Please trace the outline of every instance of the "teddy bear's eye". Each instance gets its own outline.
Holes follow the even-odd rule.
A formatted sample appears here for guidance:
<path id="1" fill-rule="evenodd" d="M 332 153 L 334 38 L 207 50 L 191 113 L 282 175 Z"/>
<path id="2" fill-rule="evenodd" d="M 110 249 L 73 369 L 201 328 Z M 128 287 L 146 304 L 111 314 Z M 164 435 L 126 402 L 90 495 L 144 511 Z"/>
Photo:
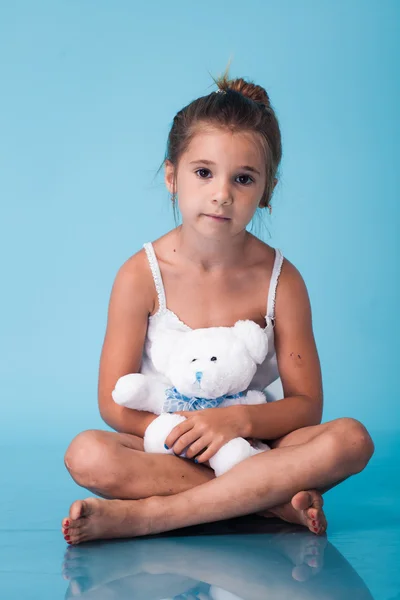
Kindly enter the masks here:
<path id="1" fill-rule="evenodd" d="M 212 356 L 210 360 L 213 361 L 217 361 L 217 357 L 213 356 L 213 358 Z"/>
<path id="2" fill-rule="evenodd" d="M 191 362 L 195 362 L 197 360 L 195 357 L 194 360 L 193 358 Z"/>

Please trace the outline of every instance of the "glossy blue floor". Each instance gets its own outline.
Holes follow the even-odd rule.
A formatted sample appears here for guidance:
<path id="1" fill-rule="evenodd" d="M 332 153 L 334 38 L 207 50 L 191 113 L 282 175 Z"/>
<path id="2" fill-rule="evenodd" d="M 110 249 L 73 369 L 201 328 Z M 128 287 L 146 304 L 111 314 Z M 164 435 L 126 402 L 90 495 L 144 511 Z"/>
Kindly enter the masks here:
<path id="1" fill-rule="evenodd" d="M 287 525 L 277 520 L 265 520 L 258 517 L 243 518 L 181 530 L 149 538 L 90 543 L 68 548 L 60 532 L 60 523 L 72 500 L 90 495 L 73 483 L 63 465 L 64 447 L 3 447 L 0 456 L 2 491 L 0 503 L 0 563 L 1 597 L 8 600 L 79 598 L 108 599 L 166 599 L 175 598 L 191 600 L 282 599 L 303 599 L 400 600 L 400 537 L 398 464 L 400 456 L 400 436 L 393 434 L 376 434 L 372 433 L 377 450 L 366 470 L 327 493 L 325 503 L 329 524 L 327 538 L 316 537 L 302 528 Z"/>

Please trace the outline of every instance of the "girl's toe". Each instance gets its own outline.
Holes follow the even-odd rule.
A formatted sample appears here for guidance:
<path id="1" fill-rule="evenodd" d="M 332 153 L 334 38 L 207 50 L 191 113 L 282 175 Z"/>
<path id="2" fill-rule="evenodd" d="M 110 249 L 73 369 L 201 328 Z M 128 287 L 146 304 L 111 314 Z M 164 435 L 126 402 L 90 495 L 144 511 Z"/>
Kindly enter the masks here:
<path id="1" fill-rule="evenodd" d="M 69 535 L 70 539 L 69 541 L 73 544 L 77 544 L 81 542 L 83 537 L 84 537 L 84 528 L 80 527 L 71 531 Z"/>
<path id="2" fill-rule="evenodd" d="M 74 521 L 71 521 L 69 526 L 68 528 L 68 532 L 76 532 L 80 530 L 85 523 L 85 520 L 83 519 L 78 519 Z"/>

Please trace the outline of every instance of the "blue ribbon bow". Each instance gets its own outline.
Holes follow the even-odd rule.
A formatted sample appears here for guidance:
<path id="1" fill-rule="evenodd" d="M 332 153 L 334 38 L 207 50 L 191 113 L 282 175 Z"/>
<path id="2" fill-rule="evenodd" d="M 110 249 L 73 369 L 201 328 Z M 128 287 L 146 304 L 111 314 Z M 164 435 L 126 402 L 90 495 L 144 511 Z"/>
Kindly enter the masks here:
<path id="1" fill-rule="evenodd" d="M 210 408 L 217 408 L 224 400 L 231 399 L 237 399 L 242 397 L 246 394 L 243 391 L 233 395 L 224 395 L 214 399 L 208 399 L 197 397 L 188 397 L 182 394 L 174 387 L 166 389 L 166 399 L 165 399 L 162 412 L 172 413 L 178 411 L 192 411 Z"/>

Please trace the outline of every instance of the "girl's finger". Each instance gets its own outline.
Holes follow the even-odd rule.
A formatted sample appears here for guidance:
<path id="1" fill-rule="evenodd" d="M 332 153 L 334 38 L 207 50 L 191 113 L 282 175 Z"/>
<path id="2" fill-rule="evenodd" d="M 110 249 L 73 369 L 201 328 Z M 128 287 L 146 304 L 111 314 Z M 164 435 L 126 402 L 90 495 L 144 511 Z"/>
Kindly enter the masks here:
<path id="1" fill-rule="evenodd" d="M 222 447 L 223 443 L 219 444 L 215 442 L 211 442 L 206 450 L 197 456 L 196 457 L 197 463 L 201 464 L 207 461 L 215 455 L 218 450 Z"/>
<path id="2" fill-rule="evenodd" d="M 197 458 L 197 454 L 198 455 L 206 450 L 211 440 L 206 439 L 203 435 L 202 437 L 198 438 L 195 442 L 191 444 L 186 453 L 186 457 L 189 458 Z"/>
<path id="3" fill-rule="evenodd" d="M 191 423 L 186 418 L 186 420 L 174 427 L 169 434 L 165 440 L 165 444 L 168 450 L 172 447 L 179 438 L 193 427 L 193 423 Z"/>
<path id="4" fill-rule="evenodd" d="M 172 449 L 176 455 L 181 455 L 184 450 L 199 438 L 200 434 L 194 429 L 190 429 L 190 430 L 177 439 L 177 441 L 173 444 Z"/>

